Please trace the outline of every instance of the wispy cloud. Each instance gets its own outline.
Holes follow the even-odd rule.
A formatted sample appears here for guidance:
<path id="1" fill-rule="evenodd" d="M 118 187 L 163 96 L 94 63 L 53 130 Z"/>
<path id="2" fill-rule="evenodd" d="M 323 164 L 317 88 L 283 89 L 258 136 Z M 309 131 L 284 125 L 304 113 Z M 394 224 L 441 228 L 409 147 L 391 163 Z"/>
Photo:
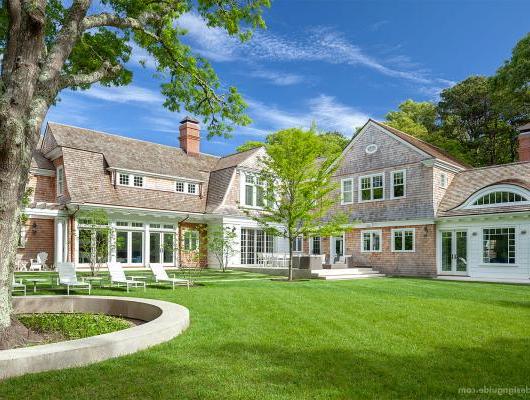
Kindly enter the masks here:
<path id="1" fill-rule="evenodd" d="M 370 30 L 375 31 L 377 31 L 385 25 L 386 25 L 390 22 L 387 20 L 380 20 L 370 25 Z"/>
<path id="2" fill-rule="evenodd" d="M 160 93 L 153 90 L 133 85 L 116 87 L 106 87 L 99 85 L 95 85 L 88 90 L 79 92 L 82 95 L 100 100 L 118 103 L 129 103 L 133 102 L 138 103 L 157 104 L 162 105 L 163 99 Z"/>
<path id="3" fill-rule="evenodd" d="M 301 83 L 305 80 L 303 76 L 295 74 L 287 73 L 282 73 L 274 71 L 262 69 L 258 69 L 250 72 L 250 76 L 258 78 L 264 79 L 275 85 L 280 86 L 288 86 L 297 84 Z"/>
<path id="4" fill-rule="evenodd" d="M 253 100 L 247 100 L 249 107 L 249 115 L 253 118 L 254 122 L 251 128 L 243 128 L 242 132 L 247 135 L 252 136 L 263 136 L 273 131 L 280 129 L 294 127 L 298 127 L 309 128 L 314 121 L 319 129 L 329 131 L 339 131 L 347 135 L 353 134 L 355 128 L 364 124 L 369 117 L 367 114 L 337 101 L 334 97 L 322 94 L 305 102 L 306 111 L 299 110 L 291 112 Z"/>
<path id="5" fill-rule="evenodd" d="M 416 69 L 398 69 L 389 66 L 368 55 L 358 46 L 352 43 L 342 34 L 331 28 L 325 27 L 318 27 L 306 32 L 294 33 L 288 38 L 262 31 L 257 31 L 248 43 L 240 43 L 236 38 L 230 37 L 221 29 L 208 27 L 202 18 L 194 14 L 186 14 L 177 21 L 179 25 L 188 30 L 189 39 L 200 54 L 213 60 L 222 62 L 250 59 L 258 60 L 326 62 L 332 64 L 343 64 L 366 67 L 387 76 L 409 80 L 422 84 L 429 84 L 437 81 L 424 71 Z"/>

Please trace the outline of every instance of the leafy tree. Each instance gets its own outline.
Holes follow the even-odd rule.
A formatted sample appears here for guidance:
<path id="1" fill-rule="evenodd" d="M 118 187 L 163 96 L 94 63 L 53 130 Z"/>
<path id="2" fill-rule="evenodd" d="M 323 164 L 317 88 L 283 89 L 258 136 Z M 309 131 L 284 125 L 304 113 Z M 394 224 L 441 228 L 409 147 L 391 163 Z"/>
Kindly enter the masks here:
<path id="1" fill-rule="evenodd" d="M 234 228 L 227 227 L 220 224 L 215 226 L 208 232 L 207 241 L 208 251 L 215 256 L 222 271 L 225 272 L 228 265 L 229 258 L 238 253 L 237 242 L 237 234 Z"/>
<path id="2" fill-rule="evenodd" d="M 503 86 L 513 93 L 521 96 L 525 99 L 527 106 L 530 102 L 530 34 L 527 34 L 524 38 L 519 41 L 513 50 L 511 58 L 498 70 L 494 78 L 496 79 L 497 86 Z"/>
<path id="3" fill-rule="evenodd" d="M 84 210 L 78 212 L 77 217 L 79 222 L 83 224 L 83 228 L 79 230 L 79 250 L 82 257 L 89 260 L 89 265 L 92 276 L 97 276 L 103 264 L 107 262 L 110 254 L 113 248 L 111 244 L 111 230 L 107 213 L 102 210 Z M 117 241 L 124 239 L 116 238 Z M 117 247 L 121 243 L 116 243 Z"/>
<path id="4" fill-rule="evenodd" d="M 338 156 L 342 152 L 351 139 L 337 131 L 330 131 L 328 132 L 322 132 L 318 133 L 318 138 L 324 144 L 321 147 L 321 157 L 331 157 Z M 237 152 L 241 152 L 260 147 L 265 147 L 266 143 L 258 141 L 248 141 L 236 148 Z M 317 132 L 316 125 L 312 125 L 311 130 Z M 268 143 L 268 137 L 266 141 Z"/>
<path id="5" fill-rule="evenodd" d="M 515 138 L 518 133 L 516 126 L 510 125 L 510 117 L 502 113 L 502 98 L 496 91 L 491 79 L 481 76 L 472 76 L 452 87 L 442 91 L 438 109 L 441 120 L 441 125 L 444 135 L 449 138 L 457 140 L 467 154 L 469 161 L 476 166 L 501 164 L 513 161 L 515 153 Z"/>
<path id="6" fill-rule="evenodd" d="M 386 116 L 386 120 L 388 125 L 422 139 L 427 139 L 430 133 L 434 132 L 437 128 L 436 124 L 437 114 L 436 104 L 428 102 L 416 102 L 410 99 L 408 99 L 399 105 L 399 111 L 391 111 Z"/>
<path id="7" fill-rule="evenodd" d="M 289 280 L 293 280 L 292 269 L 292 252 L 293 240 L 300 235 L 332 235 L 343 231 L 342 225 L 347 222 L 345 216 L 340 213 L 329 217 L 328 212 L 336 200 L 330 195 L 336 188 L 336 184 L 332 182 L 331 177 L 336 169 L 334 162 L 338 156 L 323 159 L 319 158 L 325 151 L 323 142 L 313 130 L 305 130 L 294 128 L 279 131 L 269 136 L 266 145 L 267 155 L 259 160 L 261 170 L 260 177 L 266 188 L 263 193 L 264 203 L 263 212 L 249 214 L 267 233 L 288 239 L 289 247 Z"/>
<path id="8" fill-rule="evenodd" d="M 50 106 L 56 102 L 59 92 L 65 89 L 83 90 L 98 82 L 106 86 L 131 83 L 132 73 L 124 64 L 129 60 L 134 44 L 144 50 L 156 60 L 158 76 L 165 80 L 160 87 L 165 99 L 164 106 L 173 111 L 183 108 L 198 116 L 202 116 L 208 127 L 208 135 L 228 135 L 234 124 L 245 125 L 251 120 L 244 114 L 245 104 L 235 88 L 224 90 L 211 66 L 204 58 L 196 56 L 181 40 L 187 32 L 180 27 L 178 18 L 185 13 L 195 11 L 205 19 L 209 27 L 218 27 L 243 40 L 248 39 L 252 29 L 264 27 L 261 10 L 270 5 L 270 0 L 175 0 L 153 1 L 129 0 L 101 0 L 104 11 L 89 12 L 92 0 L 75 0 L 68 2 L 57 0 L 4 0 L 0 7 L 0 50 L 2 57 L 0 80 L 0 188 L 0 316 L 0 336 L 10 324 L 9 276 L 16 245 L 20 205 L 28 178 L 31 156 L 38 142 L 42 123 Z"/>
<path id="9" fill-rule="evenodd" d="M 238 146 L 236 149 L 237 152 L 243 152 L 254 149 L 256 148 L 265 146 L 265 143 L 258 141 L 246 141 L 246 142 Z"/>

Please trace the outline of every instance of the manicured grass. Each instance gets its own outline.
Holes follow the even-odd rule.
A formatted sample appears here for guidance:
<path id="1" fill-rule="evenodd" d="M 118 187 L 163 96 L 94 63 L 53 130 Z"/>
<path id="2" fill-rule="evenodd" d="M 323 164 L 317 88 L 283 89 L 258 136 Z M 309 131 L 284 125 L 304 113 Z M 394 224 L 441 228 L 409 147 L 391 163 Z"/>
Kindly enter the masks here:
<path id="1" fill-rule="evenodd" d="M 106 315 L 92 314 L 79 314 L 26 314 L 18 316 L 18 320 L 28 328 L 38 333 L 49 334 L 57 334 L 68 340 L 77 339 L 113 332 L 131 327 L 131 323 L 121 318 Z"/>
<path id="2" fill-rule="evenodd" d="M 243 281 L 221 281 L 205 283 L 190 290 L 149 288 L 146 293 L 139 290 L 128 294 L 176 302 L 188 307 L 191 313 L 191 326 L 185 333 L 169 342 L 139 353 L 86 367 L 38 374 L 12 379 L 0 384 L 0 398 L 73 399 L 345 399 L 355 398 L 378 399 L 499 398 L 497 394 L 459 394 L 459 388 L 507 388 L 530 386 L 530 287 L 526 286 L 383 278 L 379 279 L 335 282 L 309 281 L 290 283 L 258 279 Z M 96 289 L 94 294 L 126 296 L 124 290 Z"/>

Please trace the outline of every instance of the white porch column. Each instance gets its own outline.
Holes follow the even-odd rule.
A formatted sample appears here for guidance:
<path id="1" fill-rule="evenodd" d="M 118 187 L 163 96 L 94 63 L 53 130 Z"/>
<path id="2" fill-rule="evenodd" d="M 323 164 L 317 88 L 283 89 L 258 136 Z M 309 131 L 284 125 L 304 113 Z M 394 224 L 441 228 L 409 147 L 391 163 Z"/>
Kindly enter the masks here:
<path id="1" fill-rule="evenodd" d="M 145 268 L 149 265 L 150 255 L 150 224 L 145 222 L 144 227 L 144 261 L 143 259 Z"/>
<path id="2" fill-rule="evenodd" d="M 116 262 L 116 222 L 111 220 L 110 225 L 111 230 L 110 233 L 110 261 L 112 262 Z"/>
<path id="3" fill-rule="evenodd" d="M 63 217 L 55 218 L 55 244 L 54 249 L 55 253 L 54 258 L 54 263 L 55 267 L 58 263 L 64 262 L 66 253 L 65 251 L 66 225 L 66 221 Z"/>
<path id="4" fill-rule="evenodd" d="M 180 248 L 181 244 L 180 237 L 180 227 L 179 223 L 176 223 L 175 233 L 174 250 L 174 266 L 176 267 L 180 266 Z"/>

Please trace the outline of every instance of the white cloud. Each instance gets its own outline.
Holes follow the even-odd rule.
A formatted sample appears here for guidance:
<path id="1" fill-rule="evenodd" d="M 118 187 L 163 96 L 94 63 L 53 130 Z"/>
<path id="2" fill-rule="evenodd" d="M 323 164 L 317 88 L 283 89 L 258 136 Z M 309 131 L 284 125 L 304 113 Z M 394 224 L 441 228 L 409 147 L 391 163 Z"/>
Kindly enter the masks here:
<path id="1" fill-rule="evenodd" d="M 337 101 L 334 97 L 326 95 L 321 95 L 306 102 L 307 112 L 289 112 L 262 103 L 254 100 L 247 100 L 249 107 L 248 112 L 254 122 L 251 128 L 243 128 L 242 132 L 247 135 L 252 136 L 264 136 L 271 132 L 285 128 L 296 127 L 309 128 L 314 121 L 320 130 L 332 131 L 336 130 L 348 135 L 352 135 L 355 128 L 363 125 L 370 116 L 352 107 L 346 105 Z"/>
<path id="2" fill-rule="evenodd" d="M 118 103 L 128 103 L 133 102 L 137 103 L 158 104 L 162 105 L 163 99 L 160 93 L 149 89 L 133 85 L 114 87 L 106 87 L 99 85 L 95 85 L 88 90 L 79 92 L 82 95 L 100 100 Z"/>
<path id="3" fill-rule="evenodd" d="M 305 79 L 300 75 L 288 73 L 283 73 L 262 69 L 251 71 L 250 76 L 264 79 L 269 81 L 273 84 L 279 86 L 288 86 L 297 84 L 302 83 Z"/>
<path id="4" fill-rule="evenodd" d="M 363 66 L 376 71 L 384 75 L 408 80 L 423 84 L 432 83 L 434 79 L 428 76 L 426 72 L 418 69 L 397 69 L 388 66 L 364 53 L 362 49 L 345 38 L 341 33 L 329 28 L 321 27 L 299 34 L 294 33 L 288 38 L 272 34 L 265 31 L 256 31 L 249 42 L 241 43 L 235 38 L 229 36 L 221 29 L 208 27 L 203 19 L 195 14 L 185 14 L 177 22 L 179 26 L 188 30 L 188 35 L 196 50 L 202 55 L 216 61 L 237 61 L 252 59 L 283 61 L 303 61 L 324 62 L 332 64 L 343 64 Z M 412 61 L 408 60 L 407 64 L 412 65 Z"/>

